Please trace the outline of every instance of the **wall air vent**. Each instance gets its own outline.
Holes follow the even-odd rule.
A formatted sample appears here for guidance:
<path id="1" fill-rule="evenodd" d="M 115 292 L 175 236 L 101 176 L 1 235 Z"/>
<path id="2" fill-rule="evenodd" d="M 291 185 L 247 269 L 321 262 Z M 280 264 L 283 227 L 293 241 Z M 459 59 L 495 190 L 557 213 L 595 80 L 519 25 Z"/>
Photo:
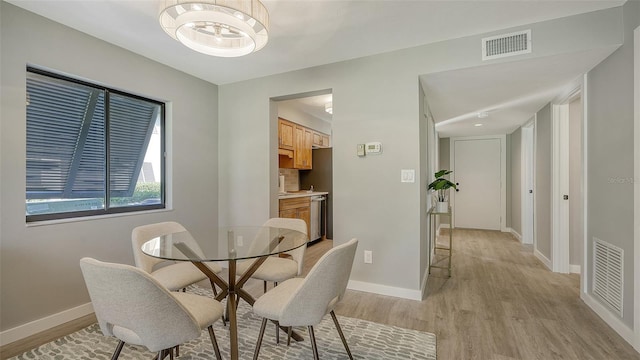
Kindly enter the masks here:
<path id="1" fill-rule="evenodd" d="M 593 252 L 594 256 L 593 287 L 593 294 L 611 309 L 615 313 L 621 317 L 623 316 L 623 262 L 624 250 L 594 237 L 594 247 Z"/>
<path id="2" fill-rule="evenodd" d="M 489 60 L 510 56 L 531 53 L 531 29 L 527 30 L 494 36 L 485 38 L 482 39 L 482 61 Z"/>

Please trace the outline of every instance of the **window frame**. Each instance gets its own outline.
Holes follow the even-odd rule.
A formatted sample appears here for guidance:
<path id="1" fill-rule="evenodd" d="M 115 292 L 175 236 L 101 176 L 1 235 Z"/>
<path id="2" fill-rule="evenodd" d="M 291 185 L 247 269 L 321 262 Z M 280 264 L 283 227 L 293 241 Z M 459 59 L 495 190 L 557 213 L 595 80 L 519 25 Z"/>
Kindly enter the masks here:
<path id="1" fill-rule="evenodd" d="M 104 92 L 104 152 L 103 164 L 104 168 L 104 208 L 100 209 L 28 215 L 26 211 L 27 197 L 27 185 L 25 181 L 25 217 L 27 223 L 44 221 L 68 219 L 138 212 L 152 210 L 159 210 L 166 209 L 166 160 L 167 156 L 166 149 L 166 102 L 161 101 L 94 83 L 31 66 L 26 66 L 26 73 L 31 73 L 96 89 Z M 160 126 L 160 200 L 160 204 L 147 204 L 111 207 L 111 201 L 110 160 L 110 98 L 112 94 L 152 103 L 159 106 Z M 25 112 L 25 130 L 28 125 L 28 120 Z M 25 142 L 25 156 L 27 151 L 27 146 Z M 26 156 L 25 158 L 25 171 L 26 169 Z"/>

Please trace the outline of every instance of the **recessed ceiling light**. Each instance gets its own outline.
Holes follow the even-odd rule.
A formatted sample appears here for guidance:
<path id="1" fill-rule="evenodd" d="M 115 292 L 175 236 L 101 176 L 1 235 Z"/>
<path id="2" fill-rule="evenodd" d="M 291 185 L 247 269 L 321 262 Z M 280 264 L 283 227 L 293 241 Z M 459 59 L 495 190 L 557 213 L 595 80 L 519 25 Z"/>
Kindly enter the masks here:
<path id="1" fill-rule="evenodd" d="M 473 125 L 476 127 L 479 127 L 484 125 L 481 123 L 477 123 Z"/>
<path id="2" fill-rule="evenodd" d="M 490 115 L 486 112 L 479 112 L 477 115 L 478 118 L 485 118 L 489 116 Z"/>

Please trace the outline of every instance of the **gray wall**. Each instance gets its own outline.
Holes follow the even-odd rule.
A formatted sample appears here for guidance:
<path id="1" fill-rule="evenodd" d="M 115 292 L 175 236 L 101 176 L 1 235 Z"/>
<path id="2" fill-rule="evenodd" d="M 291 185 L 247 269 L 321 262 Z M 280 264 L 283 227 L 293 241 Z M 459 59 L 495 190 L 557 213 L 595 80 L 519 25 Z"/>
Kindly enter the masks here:
<path id="1" fill-rule="evenodd" d="M 448 41 L 220 86 L 219 138 L 220 152 L 220 223 L 229 225 L 261 222 L 268 218 L 277 200 L 277 131 L 270 107 L 271 98 L 331 88 L 333 94 L 334 204 L 334 231 L 335 245 L 357 236 L 360 241 L 351 279 L 372 286 L 381 285 L 418 292 L 421 284 L 420 237 L 423 232 L 422 175 L 420 159 L 420 98 L 416 80 L 422 74 L 482 65 L 478 46 L 481 38 L 490 34 L 483 34 Z M 620 8 L 527 25 L 537 34 L 535 51 L 516 60 L 598 48 L 607 48 L 620 42 Z M 384 146 L 381 156 L 356 157 L 356 144 L 380 140 Z M 400 169 L 416 169 L 416 183 L 400 183 Z M 373 251 L 373 264 L 363 264 L 362 253 L 364 249 Z M 516 61 L 510 58 L 498 62 Z"/>
<path id="2" fill-rule="evenodd" d="M 450 169 L 450 138 L 439 138 L 439 147 L 438 166 L 437 170 L 444 169 Z"/>
<path id="3" fill-rule="evenodd" d="M 569 229 L 570 251 L 570 264 L 582 266 L 584 236 L 583 205 L 583 196 L 581 180 L 583 176 L 582 155 L 582 102 L 579 97 L 569 104 L 569 208 Z"/>
<path id="4" fill-rule="evenodd" d="M 640 25 L 640 1 L 627 1 L 624 6 L 624 44 L 588 74 L 588 91 L 587 95 L 588 109 L 588 190 L 587 197 L 588 201 L 587 258 L 589 271 L 587 275 L 589 282 L 588 290 L 591 291 L 593 238 L 595 237 L 624 249 L 624 323 L 632 328 L 634 315 L 634 270 L 634 231 L 633 227 L 634 217 L 633 181 L 634 173 L 634 141 L 633 134 L 634 130 L 633 37 L 633 30 Z"/>
<path id="5" fill-rule="evenodd" d="M 508 182 L 511 186 L 508 198 L 508 204 L 511 204 L 510 213 L 510 223 L 509 227 L 522 236 L 522 196 L 523 192 L 522 187 L 522 163 L 521 159 L 522 149 L 522 129 L 520 127 L 510 135 L 511 143 L 508 152 L 510 155 L 510 169 L 509 173 L 511 178 Z"/>
<path id="6" fill-rule="evenodd" d="M 534 243 L 535 249 L 551 261 L 551 200 L 552 182 L 551 119 L 551 105 L 548 104 L 537 113 L 535 141 L 535 189 L 534 193 L 535 201 L 535 227 L 534 231 L 535 237 Z"/>
<path id="7" fill-rule="evenodd" d="M 217 87 L 107 43 L 25 11 L 5 2 L 0 2 L 1 77 L 0 170 L 2 174 L 0 188 L 1 203 L 0 232 L 1 249 L 0 253 L 1 295 L 0 323 L 2 331 L 88 303 L 89 299 L 79 267 L 79 258 L 88 256 L 107 261 L 133 264 L 130 235 L 133 227 L 147 223 L 169 220 L 179 220 L 197 236 L 203 236 L 218 223 L 218 208 Z M 49 223 L 37 226 L 25 223 L 25 93 L 27 64 L 43 67 L 134 93 L 170 102 L 168 113 L 169 194 L 174 210 Z"/>
<path id="8" fill-rule="evenodd" d="M 494 61 L 499 63 L 593 49 L 609 48 L 621 42 L 621 8 L 616 8 L 443 42 L 216 87 L 99 40 L 0 2 L 2 87 L 0 137 L 0 197 L 2 308 L 0 322 L 3 330 L 85 304 L 89 301 L 78 267 L 79 258 L 90 255 L 104 260 L 132 263 L 130 233 L 133 227 L 141 224 L 172 219 L 183 222 L 196 236 L 203 236 L 215 225 L 259 224 L 277 212 L 277 111 L 270 98 L 333 88 L 334 114 L 333 118 L 335 227 L 336 245 L 356 236 L 361 240 L 352 275 L 352 280 L 419 291 L 424 265 L 419 252 L 424 231 L 424 162 L 420 160 L 421 145 L 418 76 L 429 73 L 482 65 L 478 44 L 481 38 L 499 33 L 529 28 L 537 35 L 533 53 Z M 25 160 L 25 67 L 27 63 L 65 72 L 122 89 L 171 102 L 172 118 L 169 122 L 170 193 L 174 210 L 26 227 L 24 218 Z M 383 141 L 383 155 L 360 158 L 355 155 L 355 144 L 367 141 Z M 400 183 L 400 169 L 416 169 L 416 183 Z M 363 249 L 374 250 L 374 264 L 362 264 Z"/>

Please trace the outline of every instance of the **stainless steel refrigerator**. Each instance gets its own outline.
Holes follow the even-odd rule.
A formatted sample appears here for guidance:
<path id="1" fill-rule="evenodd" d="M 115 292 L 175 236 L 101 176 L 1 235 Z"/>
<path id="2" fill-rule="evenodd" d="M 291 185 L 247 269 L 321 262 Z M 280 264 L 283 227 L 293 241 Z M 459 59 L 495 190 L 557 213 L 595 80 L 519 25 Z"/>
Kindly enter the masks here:
<path id="1" fill-rule="evenodd" d="M 333 195 L 332 176 L 332 148 L 320 148 L 312 150 L 312 170 L 300 170 L 300 185 L 301 189 L 308 189 L 313 185 L 315 191 L 321 191 L 328 192 L 327 198 L 323 207 L 324 212 L 321 218 L 327 222 L 322 224 L 322 229 L 326 229 L 326 237 L 333 240 L 333 232 L 332 199 Z"/>

